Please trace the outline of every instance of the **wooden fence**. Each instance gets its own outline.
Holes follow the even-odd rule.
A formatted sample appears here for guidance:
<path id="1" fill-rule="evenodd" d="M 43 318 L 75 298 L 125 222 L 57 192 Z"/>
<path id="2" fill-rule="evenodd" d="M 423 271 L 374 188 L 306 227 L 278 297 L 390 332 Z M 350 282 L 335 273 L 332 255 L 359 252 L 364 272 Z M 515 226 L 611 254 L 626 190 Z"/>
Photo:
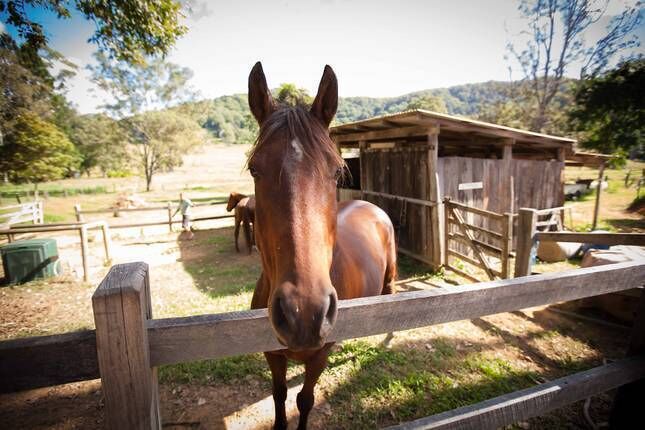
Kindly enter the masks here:
<path id="1" fill-rule="evenodd" d="M 77 222 L 83 222 L 83 214 L 90 214 L 113 213 L 116 218 L 123 212 L 161 211 L 167 211 L 167 219 L 156 221 L 109 225 L 113 229 L 141 227 L 164 225 L 168 225 L 169 231 L 172 231 L 172 225 L 183 222 L 180 220 L 173 220 L 173 206 L 170 202 L 163 206 L 156 206 L 137 208 L 114 208 L 90 210 L 82 210 L 80 203 L 74 206 Z M 192 222 L 221 219 L 234 218 L 233 214 L 200 217 L 191 218 Z M 199 203 L 194 205 L 194 207 L 207 206 L 224 205 L 228 202 L 218 202 L 212 203 Z"/>
<path id="2" fill-rule="evenodd" d="M 78 231 L 81 245 L 81 254 L 83 269 L 83 278 L 86 283 L 89 279 L 88 256 L 88 230 L 101 229 L 102 233 L 106 264 L 109 264 L 111 260 L 111 245 L 110 226 L 104 221 L 94 221 L 92 222 L 66 223 L 58 223 L 44 224 L 36 226 L 32 225 L 14 226 L 8 229 L 0 229 L 0 235 L 6 235 L 9 242 L 13 241 L 16 235 L 22 234 L 55 232 L 66 231 Z"/>
<path id="3" fill-rule="evenodd" d="M 545 214 L 545 210 L 537 210 L 529 208 L 521 208 L 519 212 L 515 267 L 515 276 L 525 276 L 531 274 L 531 263 L 534 259 L 539 241 L 549 241 L 582 243 L 598 245 L 622 245 L 645 246 L 645 234 L 639 233 L 601 233 L 557 232 L 541 231 L 540 228 L 546 226 L 546 223 L 541 225 L 538 217 Z M 549 221 L 548 226 L 553 224 Z"/>
<path id="4" fill-rule="evenodd" d="M 33 224 L 43 224 L 44 220 L 43 205 L 43 201 L 34 201 L 34 202 L 1 207 L 0 208 L 0 228 L 8 228 L 13 225 L 27 222 L 31 222 Z"/>
<path id="5" fill-rule="evenodd" d="M 272 330 L 266 309 L 179 318 L 152 319 L 148 266 L 144 263 L 132 263 L 113 266 L 92 297 L 96 329 L 69 334 L 0 342 L 0 387 L 7 392 L 101 377 L 108 428 L 161 428 L 156 366 L 281 349 Z M 645 282 L 645 262 L 629 262 L 557 273 L 433 290 L 418 291 L 341 301 L 336 325 L 328 340 L 336 341 L 415 328 L 587 297 L 641 287 Z M 643 293 L 628 358 L 531 388 L 406 424 L 401 428 L 475 428 L 482 429 L 495 428 L 544 413 L 572 402 L 621 386 L 614 408 L 626 416 L 640 413 L 645 375 L 645 295 Z"/>
<path id="6" fill-rule="evenodd" d="M 507 279 L 511 277 L 509 266 L 513 237 L 513 214 L 507 213 L 501 214 L 469 206 L 446 197 L 444 201 L 445 231 L 444 235 L 445 245 L 444 267 L 471 281 L 478 282 L 477 278 L 451 264 L 450 257 L 454 257 L 483 270 L 491 280 L 498 278 Z M 469 215 L 475 215 L 486 219 L 487 228 L 476 225 Z M 499 263 L 499 270 L 494 267 L 490 257 L 496 259 Z M 494 226 L 498 226 L 496 232 Z"/>

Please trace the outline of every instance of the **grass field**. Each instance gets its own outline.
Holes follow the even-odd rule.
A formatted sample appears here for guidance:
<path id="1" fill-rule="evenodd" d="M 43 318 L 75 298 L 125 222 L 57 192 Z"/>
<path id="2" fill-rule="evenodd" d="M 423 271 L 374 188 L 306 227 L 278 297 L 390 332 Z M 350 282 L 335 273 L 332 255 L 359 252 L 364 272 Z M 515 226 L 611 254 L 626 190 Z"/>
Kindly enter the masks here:
<path id="1" fill-rule="evenodd" d="M 335 347 L 317 388 L 317 403 L 311 418 L 310 428 L 376 428 L 458 407 L 601 364 L 605 360 L 621 357 L 626 346 L 626 330 L 570 319 L 543 307 L 346 342 Z M 114 230 L 114 263 L 142 260 L 150 264 L 153 316 L 159 318 L 248 309 L 260 268 L 258 254 L 235 253 L 229 220 L 199 225 L 193 241 L 164 226 L 157 228 Z M 162 412 L 165 428 L 270 428 L 273 415 L 270 375 L 261 353 L 218 360 L 210 360 L 162 367 L 159 372 Z M 90 297 L 109 267 L 102 262 L 100 241 L 90 242 L 91 282 L 78 281 L 79 249 L 76 237 L 56 235 L 67 273 L 56 279 L 0 288 L 0 339 L 56 333 L 93 327 Z M 208 201 L 232 191 L 250 191 L 253 183 L 243 170 L 245 147 L 215 146 L 189 156 L 184 167 L 155 179 L 153 192 L 142 192 L 142 181 L 136 178 L 86 179 L 57 182 L 56 187 L 104 187 L 115 192 L 50 198 L 45 203 L 46 219 L 73 220 L 73 205 L 80 202 L 85 209 L 109 207 L 120 193 L 135 192 L 152 205 L 175 199 L 180 190 L 196 201 Z M 97 428 L 103 424 L 103 407 L 100 383 L 93 381 L 0 396 L 0 428 Z M 642 215 L 624 211 L 636 194 L 635 187 L 623 187 L 624 172 L 609 171 L 609 189 L 602 195 L 601 226 L 620 231 L 644 231 Z M 519 424 L 517 428 L 586 428 L 580 403 L 540 418 Z M 443 273 L 431 274 L 428 267 L 401 256 L 399 262 L 400 279 L 429 276 L 431 284 L 443 283 Z M 295 394 L 303 380 L 303 367 L 294 363 L 287 370 L 290 388 L 288 408 L 292 427 L 296 416 Z M 581 229 L 591 222 L 592 195 L 572 204 L 575 227 Z M 594 397 L 590 412 L 597 422 L 606 421 L 610 395 Z M 147 212 L 108 218 L 112 222 L 165 217 L 165 213 Z M 539 266 L 538 271 L 564 270 L 578 266 L 576 261 Z M 598 173 L 586 169 L 566 171 L 567 178 L 592 177 Z M 418 288 L 434 288 L 430 283 L 416 282 Z M 223 209 L 206 206 L 204 214 Z"/>

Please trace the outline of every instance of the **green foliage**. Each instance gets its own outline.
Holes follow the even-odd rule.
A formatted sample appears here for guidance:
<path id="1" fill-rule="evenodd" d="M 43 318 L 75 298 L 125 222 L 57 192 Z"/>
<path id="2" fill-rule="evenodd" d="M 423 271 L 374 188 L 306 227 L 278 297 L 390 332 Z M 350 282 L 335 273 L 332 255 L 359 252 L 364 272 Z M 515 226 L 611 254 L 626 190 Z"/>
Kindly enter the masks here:
<path id="1" fill-rule="evenodd" d="M 146 178 L 146 188 L 149 192 L 153 175 L 160 171 L 168 171 L 181 165 L 183 155 L 192 147 L 198 146 L 203 142 L 204 138 L 198 125 L 189 118 L 170 111 L 151 111 L 121 121 L 129 131 L 131 141 L 137 153 L 137 161 Z"/>
<path id="2" fill-rule="evenodd" d="M 100 51 L 110 57 L 132 62 L 140 62 L 146 56 L 167 54 L 177 38 L 186 32 L 187 28 L 180 24 L 181 10 L 181 2 L 174 0 L 124 0 L 116 2 L 89 0 L 62 1 L 56 0 L 26 0 L 20 1 L 0 0 L 0 17 L 6 24 L 15 28 L 20 38 L 24 40 L 30 51 L 36 54 L 47 47 L 47 30 L 39 23 L 31 20 L 28 15 L 28 7 L 53 12 L 60 19 L 67 19 L 71 17 L 70 6 L 82 13 L 84 17 L 95 24 L 96 29 L 90 40 L 98 45 Z"/>
<path id="3" fill-rule="evenodd" d="M 73 145 L 65 135 L 54 125 L 41 119 L 36 115 L 29 113 L 24 113 L 17 120 L 12 132 L 6 137 L 2 149 L 3 155 L 0 165 L 1 170 L 7 172 L 12 182 L 28 182 L 35 183 L 62 178 L 77 168 L 80 158 Z"/>
<path id="4" fill-rule="evenodd" d="M 623 160 L 625 153 L 641 159 L 645 158 L 645 92 L 645 59 L 623 62 L 619 67 L 600 76 L 580 81 L 576 89 L 575 96 L 576 105 L 570 115 L 576 129 L 583 134 L 580 142 L 583 147 L 592 149 L 605 153 L 614 153 Z"/>
<path id="5" fill-rule="evenodd" d="M 282 83 L 275 93 L 276 93 L 275 98 L 277 102 L 288 105 L 293 106 L 299 105 L 303 105 L 307 106 L 313 104 L 313 99 L 308 93 L 305 89 L 299 88 L 293 83 Z"/>
<path id="6" fill-rule="evenodd" d="M 409 102 L 407 108 L 408 110 L 415 109 L 422 109 L 431 111 L 439 113 L 446 113 L 448 112 L 446 104 L 443 99 L 437 96 L 429 95 L 420 96 L 413 99 Z"/>
<path id="7" fill-rule="evenodd" d="M 127 151 L 127 135 L 119 123 L 103 114 L 97 114 L 77 117 L 71 126 L 69 134 L 72 141 L 83 157 L 80 167 L 82 172 L 89 173 L 92 169 L 97 168 L 105 175 L 112 177 L 123 177 L 123 175 L 114 176 L 114 172 L 126 172 L 129 161 L 129 155 Z"/>

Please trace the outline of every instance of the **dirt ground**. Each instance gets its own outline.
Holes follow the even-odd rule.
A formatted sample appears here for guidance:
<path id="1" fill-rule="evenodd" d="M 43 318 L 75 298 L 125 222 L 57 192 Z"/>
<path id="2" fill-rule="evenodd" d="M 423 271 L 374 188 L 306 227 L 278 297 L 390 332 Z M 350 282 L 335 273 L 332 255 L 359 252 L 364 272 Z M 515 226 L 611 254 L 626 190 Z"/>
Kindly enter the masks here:
<path id="1" fill-rule="evenodd" d="M 310 419 L 311 429 L 368 429 L 391 425 L 472 403 L 583 370 L 623 356 L 629 332 L 624 326 L 599 324 L 570 317 L 554 312 L 555 307 L 541 307 L 352 341 L 337 345 L 316 389 L 316 405 Z M 199 224 L 193 241 L 178 232 L 169 233 L 166 226 L 113 230 L 113 264 L 143 260 L 150 265 L 152 306 L 154 318 L 224 312 L 248 308 L 260 268 L 258 253 L 235 253 L 230 219 Z M 270 429 L 273 418 L 270 375 L 261 353 L 248 356 L 161 367 L 159 373 L 163 428 L 176 429 Z M 65 273 L 57 278 L 15 286 L 0 287 L 0 340 L 93 328 L 91 296 L 110 266 L 104 261 L 100 236 L 92 234 L 90 246 L 90 282 L 81 282 L 79 237 L 59 233 L 56 237 Z M 104 402 L 99 380 L 0 395 L 0 429 L 90 429 L 103 427 Z M 194 200 L 221 197 L 231 190 L 250 191 L 251 180 L 242 170 L 245 149 L 241 147 L 216 147 L 193 155 L 181 169 L 156 179 L 154 192 L 140 194 L 149 202 L 164 202 L 186 189 Z M 583 415 L 583 401 L 545 416 L 516 424 L 514 428 L 549 429 L 554 428 L 579 429 L 591 427 Z M 295 364 L 289 368 L 288 413 L 292 429 L 297 421 L 295 398 L 303 379 L 303 367 Z M 609 193 L 605 202 L 615 204 L 609 209 L 603 203 L 603 219 L 632 219 L 641 224 L 643 219 L 624 212 L 626 196 Z M 595 424 L 606 422 L 612 393 L 591 398 L 590 414 Z M 401 278 L 431 275 L 426 267 L 401 257 L 400 268 Z M 165 213 L 145 212 L 107 219 L 111 224 L 163 218 Z M 45 206 L 70 218 L 76 199 L 50 199 Z M 438 275 L 431 278 L 402 284 L 401 289 L 448 287 Z M 84 197 L 80 204 L 87 208 L 105 207 L 117 194 Z M 135 180 L 120 180 L 112 183 L 117 190 L 141 190 Z M 222 214 L 221 206 L 200 207 L 198 215 Z M 540 271 L 563 270 L 576 266 L 567 263 L 550 268 L 540 267 Z"/>

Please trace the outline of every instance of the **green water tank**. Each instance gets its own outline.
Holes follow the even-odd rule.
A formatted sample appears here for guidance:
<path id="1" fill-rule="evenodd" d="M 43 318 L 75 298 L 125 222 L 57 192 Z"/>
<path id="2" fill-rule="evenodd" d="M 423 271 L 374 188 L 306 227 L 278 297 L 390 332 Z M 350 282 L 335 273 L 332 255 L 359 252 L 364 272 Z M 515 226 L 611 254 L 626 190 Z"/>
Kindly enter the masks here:
<path id="1" fill-rule="evenodd" d="M 5 275 L 5 281 L 11 284 L 27 282 L 39 278 L 45 278 L 60 274 L 60 263 L 58 260 L 58 253 L 56 239 L 47 239 L 37 239 L 17 241 L 0 247 L 0 252 Z"/>

